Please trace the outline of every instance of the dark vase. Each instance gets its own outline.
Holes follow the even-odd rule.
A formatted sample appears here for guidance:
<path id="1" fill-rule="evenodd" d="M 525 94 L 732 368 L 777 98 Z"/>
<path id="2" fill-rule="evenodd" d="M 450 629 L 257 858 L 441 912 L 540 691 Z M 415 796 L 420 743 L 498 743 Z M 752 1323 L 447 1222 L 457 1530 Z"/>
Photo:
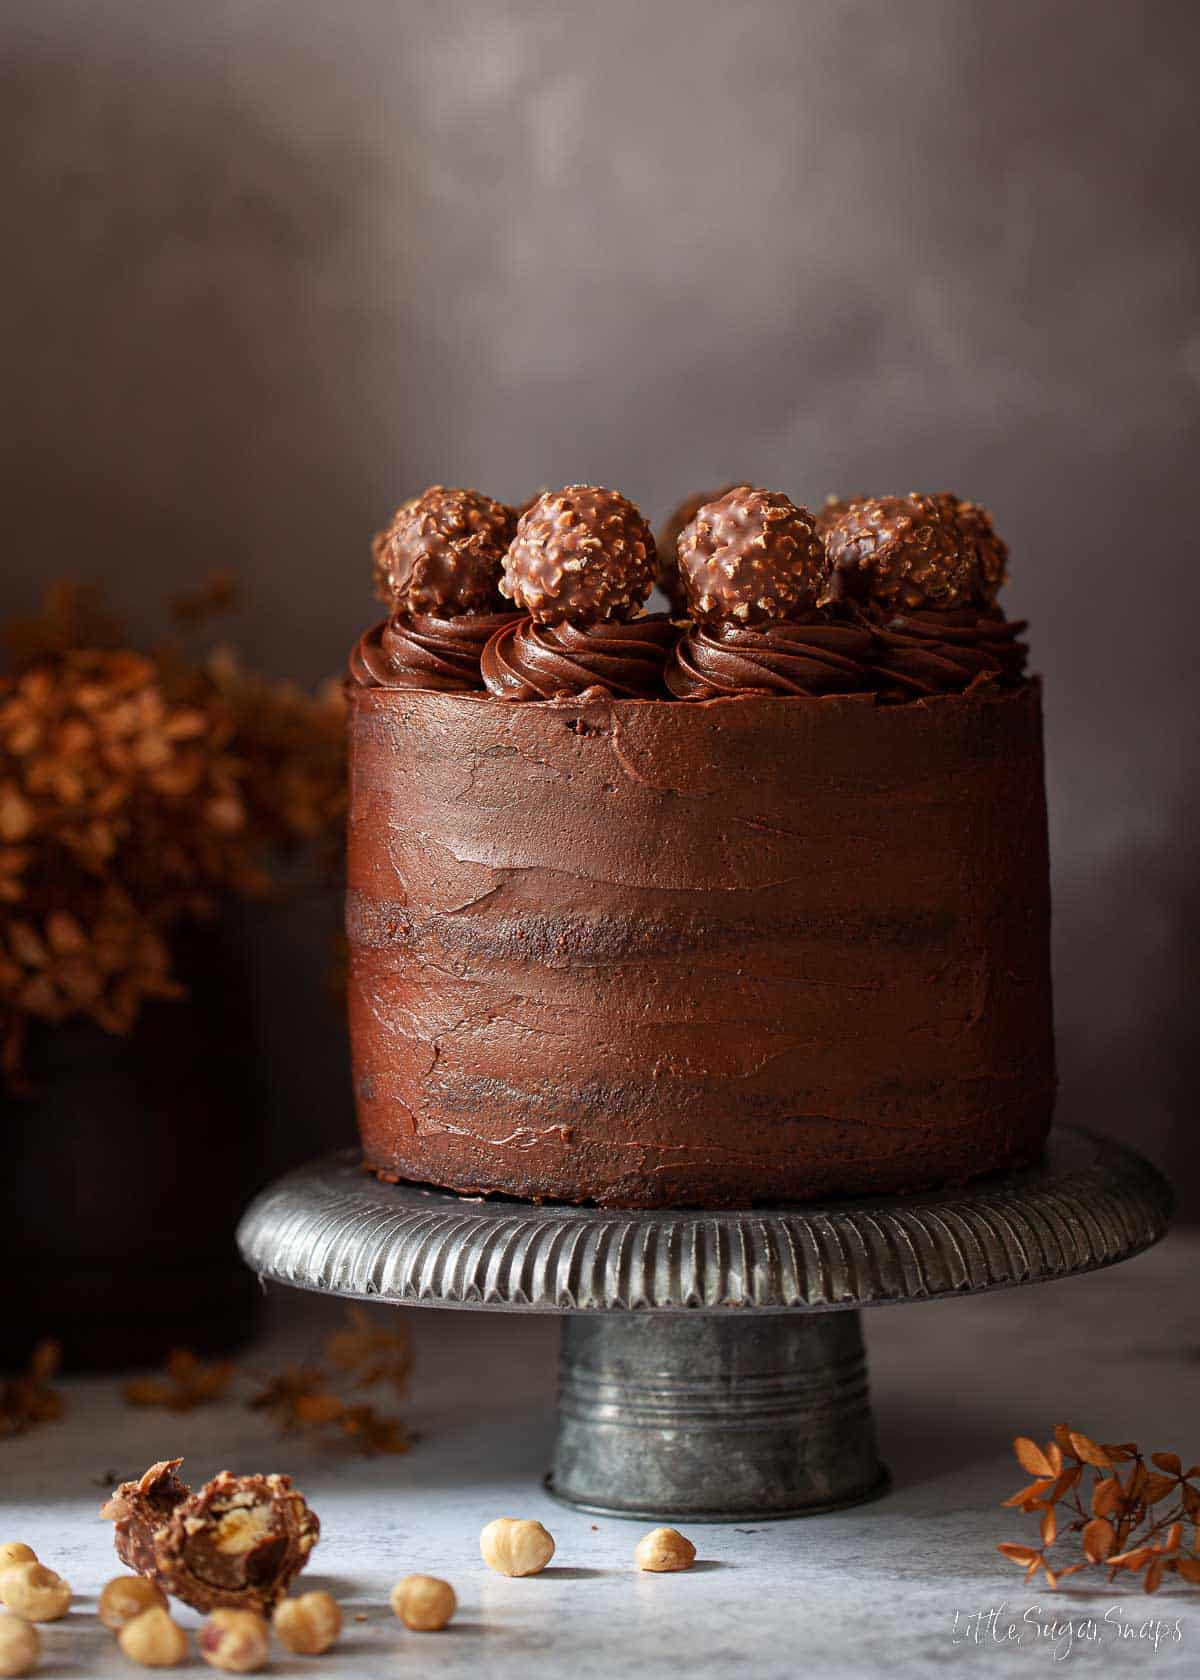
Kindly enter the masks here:
<path id="1" fill-rule="evenodd" d="M 211 923 L 190 928 L 173 941 L 176 972 L 189 989 L 186 1001 L 149 1003 L 130 1036 L 116 1039 L 86 1021 L 37 1030 L 26 1061 L 30 1096 L 3 1096 L 5 1144 L 0 1210 L 8 1258 L 0 1270 L 0 1371 L 17 1369 L 41 1337 L 58 1337 L 69 1368 L 107 1369 L 158 1364 L 170 1349 L 181 1345 L 210 1356 L 237 1348 L 253 1331 L 260 1290 L 236 1253 L 234 1230 L 248 1199 L 274 1170 L 352 1136 L 343 1025 L 328 992 L 328 932 L 337 920 L 337 894 L 311 893 L 292 901 L 256 907 L 231 904 Z"/>

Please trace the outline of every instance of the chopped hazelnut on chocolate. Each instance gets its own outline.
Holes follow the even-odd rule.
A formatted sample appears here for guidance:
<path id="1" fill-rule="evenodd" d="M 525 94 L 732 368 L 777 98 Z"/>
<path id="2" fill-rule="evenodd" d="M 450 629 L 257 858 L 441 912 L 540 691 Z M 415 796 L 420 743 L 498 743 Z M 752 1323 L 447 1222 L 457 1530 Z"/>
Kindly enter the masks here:
<path id="1" fill-rule="evenodd" d="M 387 530 L 375 538 L 374 553 L 378 592 L 395 612 L 448 618 L 471 612 L 494 611 L 503 605 L 497 594 L 503 558 L 516 526 L 516 511 L 474 490 L 432 486 L 398 508 Z"/>
<path id="2" fill-rule="evenodd" d="M 957 498 L 916 494 L 870 499 L 852 504 L 825 532 L 825 547 L 829 570 L 821 601 L 823 605 L 849 599 L 888 617 L 898 612 L 976 607 L 984 603 L 985 594 L 975 526 L 966 531 L 956 511 Z"/>
<path id="3" fill-rule="evenodd" d="M 692 617 L 703 625 L 735 624 L 747 630 L 776 623 L 813 611 L 823 581 L 824 551 L 810 514 L 781 493 L 740 485 L 699 509 L 678 540 L 679 567 Z"/>
<path id="4" fill-rule="evenodd" d="M 124 1563 L 156 1580 L 164 1590 L 201 1611 L 224 1607 L 268 1612 L 304 1566 L 319 1537 L 319 1521 L 286 1475 L 236 1477 L 225 1470 L 195 1494 L 175 1477 L 178 1459 L 153 1465 L 138 1482 L 123 1483 L 100 1513 L 115 1522 L 115 1546 Z"/>
<path id="5" fill-rule="evenodd" d="M 637 508 L 618 492 L 594 486 L 573 485 L 543 495 L 523 514 L 505 560 L 500 590 L 540 624 L 571 623 L 582 626 L 614 620 L 626 621 L 637 615 L 655 583 L 655 543 L 650 529 Z"/>

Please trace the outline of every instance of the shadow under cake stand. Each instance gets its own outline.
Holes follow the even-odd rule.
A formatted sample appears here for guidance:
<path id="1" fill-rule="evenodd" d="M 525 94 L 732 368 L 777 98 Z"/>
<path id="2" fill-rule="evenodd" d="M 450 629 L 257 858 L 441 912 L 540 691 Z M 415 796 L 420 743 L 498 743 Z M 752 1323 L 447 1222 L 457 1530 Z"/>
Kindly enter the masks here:
<path id="1" fill-rule="evenodd" d="M 1166 1229 L 1172 1197 L 1162 1177 L 1135 1153 L 1076 1128 L 1057 1126 L 1039 1165 L 948 1192 L 733 1211 L 675 1210 L 628 1211 L 464 1198 L 415 1185 L 387 1185 L 364 1173 L 356 1153 L 338 1155 L 291 1172 L 259 1195 L 243 1217 L 237 1238 L 245 1261 L 263 1277 L 307 1290 L 401 1305 L 562 1314 L 557 1443 L 546 1487 L 559 1499 L 590 1512 L 616 1516 L 727 1521 L 810 1514 L 870 1498 L 887 1487 L 871 1412 L 860 1308 L 948 1298 L 1072 1276 L 1116 1263 L 1157 1242 Z"/>

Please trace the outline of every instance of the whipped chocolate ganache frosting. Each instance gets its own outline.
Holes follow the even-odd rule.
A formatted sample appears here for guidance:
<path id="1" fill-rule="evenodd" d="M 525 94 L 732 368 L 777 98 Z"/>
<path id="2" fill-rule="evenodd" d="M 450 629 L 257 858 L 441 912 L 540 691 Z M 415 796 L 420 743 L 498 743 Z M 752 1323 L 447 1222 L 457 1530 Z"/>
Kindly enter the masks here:
<path id="1" fill-rule="evenodd" d="M 482 677 L 490 693 L 503 700 L 557 700 L 575 698 L 595 689 L 621 698 L 646 698 L 662 693 L 665 662 L 677 635 L 666 615 L 649 615 L 626 622 L 609 622 L 583 627 L 571 624 L 541 625 L 529 618 L 515 619 L 493 636 L 482 654 Z"/>
<path id="2" fill-rule="evenodd" d="M 627 1206 L 732 1205 L 944 1184 L 1037 1158 L 1050 1123 L 1054 1093 L 1040 684 L 1023 676 L 1024 648 L 995 605 L 1007 556 L 983 510 L 949 495 L 861 500 L 831 508 L 824 528 L 781 494 L 740 485 L 700 506 L 679 538 L 679 576 L 691 623 L 640 614 L 654 570 L 653 540 L 632 503 L 592 485 L 548 493 L 528 507 L 499 565 L 512 615 L 452 610 L 461 597 L 452 553 L 434 615 L 413 611 L 400 588 L 389 620 L 358 644 L 349 691 L 352 768 L 347 915 L 355 1092 L 366 1161 L 378 1174 L 462 1190 Z"/>
<path id="3" fill-rule="evenodd" d="M 842 692 L 870 692 L 874 683 L 869 660 L 875 642 L 871 631 L 863 626 L 830 622 L 813 615 L 811 622 L 789 622 L 752 631 L 733 624 L 693 628 L 676 644 L 664 681 L 674 697 L 686 700 L 714 698 L 723 695 L 762 693 L 814 696 Z"/>
<path id="4" fill-rule="evenodd" d="M 412 688 L 443 692 L 482 691 L 481 657 L 489 640 L 505 626 L 516 623 L 520 616 L 512 611 L 465 614 L 453 619 L 423 614 L 395 617 L 366 631 L 351 655 L 350 671 L 352 681 L 365 687 Z"/>

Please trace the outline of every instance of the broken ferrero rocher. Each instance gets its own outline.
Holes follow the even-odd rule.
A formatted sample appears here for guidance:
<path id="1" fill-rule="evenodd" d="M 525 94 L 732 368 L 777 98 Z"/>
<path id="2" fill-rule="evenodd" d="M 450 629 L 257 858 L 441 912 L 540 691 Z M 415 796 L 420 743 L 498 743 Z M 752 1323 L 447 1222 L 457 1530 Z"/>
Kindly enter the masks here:
<path id="1" fill-rule="evenodd" d="M 638 509 L 619 492 L 595 486 L 574 485 L 541 495 L 522 516 L 505 560 L 500 591 L 540 624 L 572 623 L 580 627 L 613 620 L 626 621 L 636 616 L 653 587 L 655 572 L 654 536 Z"/>
<path id="2" fill-rule="evenodd" d="M 514 509 L 474 490 L 432 486 L 397 509 L 388 528 L 377 537 L 373 546 L 377 591 L 395 613 L 450 618 L 469 613 L 496 611 L 504 605 L 497 594 L 503 559 L 518 519 Z"/>
<path id="3" fill-rule="evenodd" d="M 866 499 L 852 504 L 824 533 L 828 573 L 820 605 L 850 600 L 887 618 L 906 611 L 975 608 L 988 604 L 978 543 L 978 511 L 971 503 L 965 531 L 957 498 L 911 493 L 905 496 Z M 994 554 L 988 560 L 995 570 Z"/>
<path id="4" fill-rule="evenodd" d="M 180 1458 L 153 1464 L 139 1480 L 122 1483 L 100 1513 L 114 1523 L 117 1555 L 132 1569 L 155 1580 L 167 1592 L 202 1612 L 222 1607 L 268 1613 L 306 1563 L 319 1537 L 319 1521 L 285 1474 L 236 1476 L 225 1470 L 194 1494 L 175 1474 Z"/>
<path id="5" fill-rule="evenodd" d="M 678 539 L 679 567 L 692 617 L 706 626 L 730 623 L 746 629 L 782 622 L 813 611 L 823 583 L 824 552 L 810 512 L 793 504 L 785 494 L 741 484 L 700 509 Z"/>

